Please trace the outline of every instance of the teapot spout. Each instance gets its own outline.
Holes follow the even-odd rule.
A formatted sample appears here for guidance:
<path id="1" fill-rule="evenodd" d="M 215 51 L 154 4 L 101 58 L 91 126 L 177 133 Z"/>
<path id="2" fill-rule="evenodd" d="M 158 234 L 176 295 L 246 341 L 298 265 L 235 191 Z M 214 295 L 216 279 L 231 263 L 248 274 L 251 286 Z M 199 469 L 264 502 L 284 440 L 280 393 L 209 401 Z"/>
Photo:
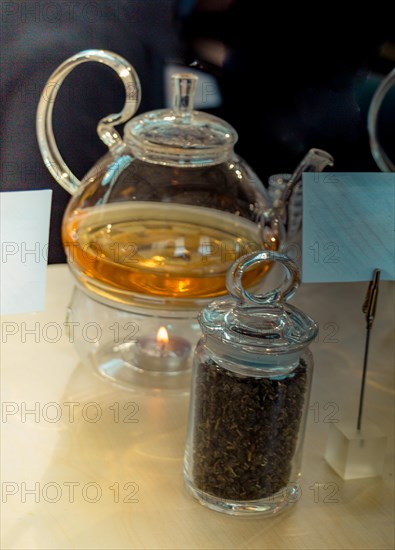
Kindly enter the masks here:
<path id="1" fill-rule="evenodd" d="M 284 225 L 288 237 L 295 235 L 300 228 L 301 222 L 301 195 L 302 191 L 301 184 L 303 172 L 322 172 L 328 166 L 333 166 L 334 160 L 332 156 L 324 150 L 312 148 L 307 153 L 291 175 L 288 174 L 276 175 L 269 177 L 269 193 L 273 201 L 274 209 Z"/>
<path id="2" fill-rule="evenodd" d="M 301 180 L 304 172 L 322 172 L 326 166 L 334 166 L 334 159 L 330 154 L 323 150 L 315 148 L 311 148 L 307 153 L 295 170 L 291 176 L 285 188 L 283 198 L 283 204 L 287 213 L 290 198 L 295 187 Z"/>

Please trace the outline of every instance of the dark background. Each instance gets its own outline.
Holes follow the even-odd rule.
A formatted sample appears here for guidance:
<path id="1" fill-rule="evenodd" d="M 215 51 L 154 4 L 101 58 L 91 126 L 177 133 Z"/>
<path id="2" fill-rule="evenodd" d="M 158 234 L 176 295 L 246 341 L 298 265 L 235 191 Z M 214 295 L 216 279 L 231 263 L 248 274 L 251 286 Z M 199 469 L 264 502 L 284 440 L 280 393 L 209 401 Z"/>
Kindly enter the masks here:
<path id="1" fill-rule="evenodd" d="M 216 76 L 222 97 L 222 106 L 210 111 L 231 123 L 240 135 L 236 151 L 246 159 L 264 183 L 272 173 L 292 171 L 310 147 L 319 147 L 334 155 L 336 171 L 379 171 L 370 153 L 366 124 L 366 115 L 373 92 L 382 78 L 395 65 L 395 43 L 391 14 L 379 10 L 380 4 L 347 16 L 339 5 L 317 4 L 314 9 L 295 5 L 291 8 L 280 2 L 267 9 L 266 4 L 250 0 L 219 0 L 51 1 L 19 0 L 1 2 L 1 71 L 0 178 L 2 190 L 53 189 L 49 258 L 50 264 L 65 261 L 60 238 L 61 219 L 70 196 L 52 178 L 43 165 L 35 134 L 35 116 L 40 94 L 53 70 L 68 57 L 82 49 L 101 48 L 117 52 L 131 62 L 141 79 L 143 99 L 138 112 L 161 108 L 164 104 L 163 70 L 166 63 L 175 62 L 187 65 L 198 59 L 204 68 Z M 95 131 L 99 118 L 122 109 L 124 98 L 123 87 L 111 71 L 97 64 L 83 64 L 68 77 L 59 94 L 54 112 L 54 127 L 58 146 L 67 164 L 80 179 L 106 150 Z M 383 108 L 380 131 L 387 152 L 394 151 L 395 96 Z"/>

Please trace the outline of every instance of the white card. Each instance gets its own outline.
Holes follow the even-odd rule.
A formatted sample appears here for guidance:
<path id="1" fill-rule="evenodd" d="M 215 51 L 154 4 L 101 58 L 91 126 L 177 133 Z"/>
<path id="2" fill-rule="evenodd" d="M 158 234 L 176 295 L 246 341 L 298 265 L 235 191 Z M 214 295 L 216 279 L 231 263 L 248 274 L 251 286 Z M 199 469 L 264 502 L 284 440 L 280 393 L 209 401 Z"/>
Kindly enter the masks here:
<path id="1" fill-rule="evenodd" d="M 5 315 L 40 311 L 44 308 L 49 228 L 52 190 L 38 190 L 35 191 L 0 192 L 0 314 Z"/>
<path id="2" fill-rule="evenodd" d="M 394 236 L 395 220 L 395 173 L 304 173 L 303 178 L 303 255 L 302 259 L 303 271 L 302 282 L 351 282 L 371 280 L 374 268 L 381 269 L 381 280 L 395 280 L 395 243 Z"/>

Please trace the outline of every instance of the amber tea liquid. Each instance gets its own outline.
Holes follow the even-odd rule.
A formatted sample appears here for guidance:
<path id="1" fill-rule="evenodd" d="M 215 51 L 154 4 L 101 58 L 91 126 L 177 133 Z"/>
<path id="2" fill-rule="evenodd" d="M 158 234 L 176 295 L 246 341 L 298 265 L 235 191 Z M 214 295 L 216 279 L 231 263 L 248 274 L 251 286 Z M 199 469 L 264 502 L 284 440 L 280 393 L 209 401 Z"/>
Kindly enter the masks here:
<path id="1" fill-rule="evenodd" d="M 226 294 L 225 280 L 227 268 L 241 255 L 261 249 L 260 229 L 256 224 L 238 216 L 209 208 L 141 201 L 137 203 L 129 202 L 97 206 L 74 212 L 63 225 L 63 239 L 69 262 L 86 275 L 101 282 L 130 292 L 160 297 L 182 297 L 192 299 L 202 299 Z M 242 283 L 248 287 L 268 270 L 267 265 L 247 272 Z"/>

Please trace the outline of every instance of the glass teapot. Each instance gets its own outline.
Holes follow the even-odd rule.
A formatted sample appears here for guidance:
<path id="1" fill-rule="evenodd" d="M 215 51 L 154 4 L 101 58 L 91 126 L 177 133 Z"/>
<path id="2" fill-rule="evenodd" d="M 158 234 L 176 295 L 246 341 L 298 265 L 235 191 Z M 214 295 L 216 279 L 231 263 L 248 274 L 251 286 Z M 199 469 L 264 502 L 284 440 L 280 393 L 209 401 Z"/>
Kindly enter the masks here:
<path id="1" fill-rule="evenodd" d="M 53 176 L 72 196 L 63 218 L 62 238 L 70 268 L 81 291 L 98 302 L 123 311 L 150 310 L 163 317 L 178 312 L 196 325 L 196 312 L 214 297 L 226 294 L 226 272 L 233 262 L 243 255 L 264 249 L 278 251 L 284 241 L 288 201 L 293 188 L 300 180 L 302 171 L 321 170 L 333 161 L 327 153 L 314 149 L 280 192 L 285 199 L 274 202 L 255 173 L 233 150 L 238 134 L 228 123 L 214 116 L 192 109 L 197 77 L 190 73 L 173 74 L 173 108 L 153 111 L 133 117 L 139 105 L 141 95 L 139 79 L 132 66 L 116 53 L 100 50 L 87 50 L 76 54 L 60 65 L 50 77 L 39 103 L 37 114 L 37 137 L 44 163 Z M 59 153 L 52 130 L 52 114 L 55 99 L 63 80 L 79 64 L 93 61 L 101 63 L 115 70 L 125 86 L 126 98 L 122 112 L 107 116 L 98 122 L 97 133 L 109 150 L 86 175 L 81 182 L 70 170 Z M 271 266 L 266 263 L 256 266 L 245 274 L 243 284 L 250 289 Z M 123 139 L 114 127 L 126 122 Z"/>
<path id="2" fill-rule="evenodd" d="M 129 120 L 137 110 L 141 97 L 139 79 L 132 66 L 117 54 L 101 50 L 89 50 L 78 53 L 64 62 L 51 76 L 39 104 L 37 116 L 37 136 L 44 162 L 53 176 L 73 196 L 64 215 L 62 236 L 70 267 L 77 278 L 92 291 L 110 296 L 120 302 L 171 302 L 171 308 L 182 307 L 226 293 L 225 278 L 227 270 L 234 260 L 244 254 L 262 249 L 278 250 L 283 238 L 281 224 L 271 207 L 271 201 L 263 185 L 247 164 L 234 153 L 233 147 L 237 140 L 236 131 L 224 121 L 211 115 L 193 110 L 193 99 L 197 77 L 190 73 L 173 75 L 173 108 L 148 112 L 134 118 L 125 125 L 123 140 L 114 127 Z M 116 71 L 125 86 L 126 100 L 122 112 L 101 119 L 97 128 L 100 139 L 109 147 L 109 151 L 80 182 L 65 164 L 57 148 L 52 129 L 52 112 L 56 95 L 63 80 L 74 67 L 89 60 L 104 63 Z M 260 268 L 246 275 L 251 282 L 260 277 Z"/>

